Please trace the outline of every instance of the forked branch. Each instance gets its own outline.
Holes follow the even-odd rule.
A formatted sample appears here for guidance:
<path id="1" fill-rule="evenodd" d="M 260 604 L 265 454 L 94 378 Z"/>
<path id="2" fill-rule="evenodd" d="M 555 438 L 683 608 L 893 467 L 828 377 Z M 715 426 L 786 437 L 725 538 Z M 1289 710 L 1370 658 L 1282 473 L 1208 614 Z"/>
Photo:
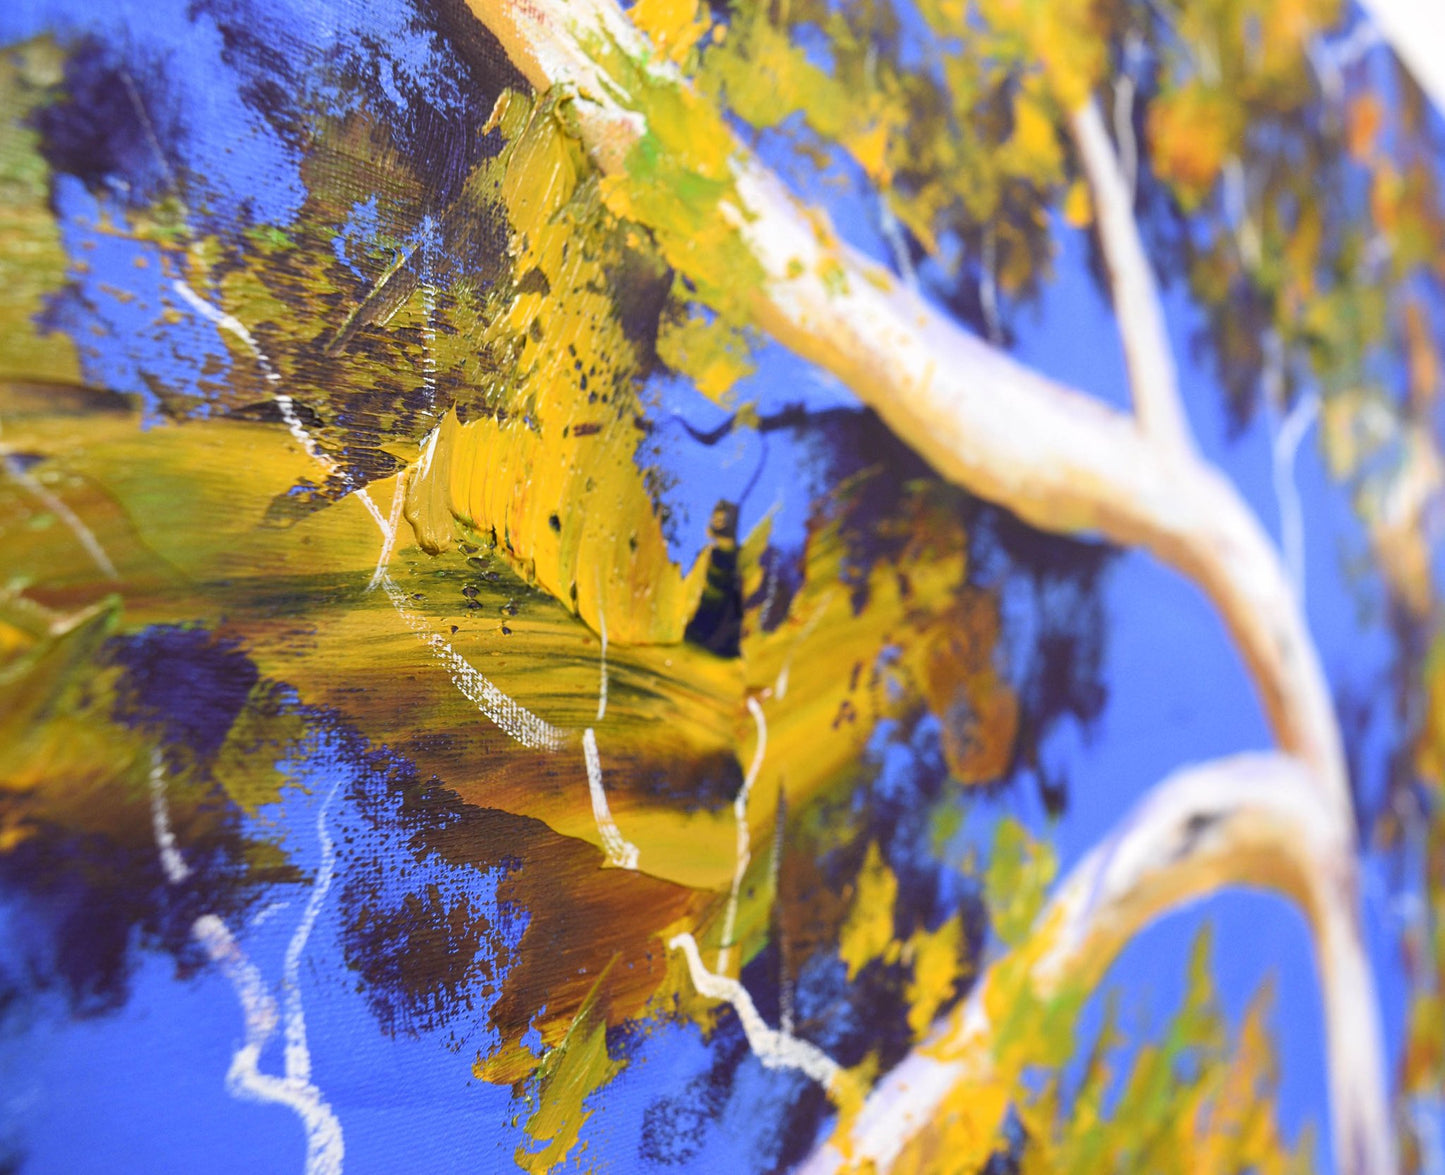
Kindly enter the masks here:
<path id="1" fill-rule="evenodd" d="M 718 210 L 762 277 L 745 295 L 753 323 L 797 354 L 834 374 L 944 477 L 1051 534 L 1098 534 L 1123 545 L 1144 547 L 1200 586 L 1212 599 L 1242 650 L 1282 747 L 1312 764 L 1327 799 L 1343 813 L 1350 809 L 1342 749 L 1326 682 L 1291 588 L 1271 542 L 1231 484 L 1193 454 L 1153 443 L 1133 418 L 1037 373 L 964 330 L 840 240 L 735 139 L 727 165 L 732 195 Z M 571 119 L 594 161 L 605 174 L 626 177 L 631 151 L 648 131 L 650 106 L 688 93 L 685 81 L 646 42 L 612 0 L 468 0 L 533 86 L 568 93 Z M 686 269 L 695 241 L 672 239 L 668 225 L 648 223 L 671 261 Z M 601 64 L 625 58 L 634 77 L 631 92 Z M 1172 392 L 1141 396 L 1164 404 Z"/>
<path id="2" fill-rule="evenodd" d="M 1175 363 L 1154 278 L 1134 217 L 1132 190 L 1112 144 L 1097 102 L 1091 99 L 1069 116 L 1070 131 L 1093 198 L 1095 223 L 1108 271 L 1116 316 L 1120 329 L 1138 427 L 1153 444 L 1180 452 L 1191 448 L 1190 435 L 1177 385 Z"/>
<path id="3" fill-rule="evenodd" d="M 1272 890 L 1293 899 L 1309 918 L 1323 987 L 1335 1142 L 1340 1168 L 1363 1175 L 1387 1175 L 1395 1170 L 1378 1037 L 1374 1022 L 1375 993 L 1368 960 L 1355 918 L 1353 834 L 1321 803 L 1309 770 L 1286 755 L 1241 755 L 1179 771 L 1157 786 L 1109 837 L 1074 868 L 1041 916 L 1031 939 L 982 976 L 966 1001 L 936 1024 L 929 1037 L 872 1089 L 861 1110 L 803 1169 L 812 1173 L 855 1166 L 885 1171 L 905 1155 L 918 1161 L 904 1165 L 929 1169 L 964 1115 L 966 1134 L 992 1138 L 1008 1101 L 982 1095 L 1002 1082 L 1010 1093 L 1014 1074 L 1000 1064 L 999 1011 L 1021 997 L 1042 1008 L 1065 994 L 1092 989 L 1124 945 L 1155 918 L 1223 887 L 1240 886 Z M 980 1112 L 997 1114 L 999 1121 L 976 1121 Z"/>
<path id="4" fill-rule="evenodd" d="M 1229 628 L 1248 666 L 1285 756 L 1235 760 L 1182 772 L 1152 796 L 1122 831 L 1079 866 L 1052 906 L 1031 980 L 1047 994 L 1067 971 L 1071 982 L 1094 983 L 1121 944 L 1164 910 L 1225 885 L 1266 885 L 1298 899 L 1310 918 L 1326 997 L 1336 1158 L 1347 1175 L 1383 1175 L 1394 1168 L 1372 978 L 1357 921 L 1353 816 L 1340 732 L 1319 658 L 1278 552 L 1232 484 L 1192 449 L 1163 317 L 1113 146 L 1092 102 L 1072 115 L 1071 128 L 1090 183 L 1124 341 L 1137 417 L 1123 414 L 1041 375 L 967 332 L 841 241 L 713 117 L 679 74 L 631 24 L 613 0 L 467 0 L 534 88 L 559 94 L 567 120 L 600 170 L 622 185 L 659 145 L 652 128 L 686 118 L 726 144 L 725 161 L 711 163 L 701 190 L 725 189 L 708 226 L 754 273 L 748 288 L 736 291 L 754 325 L 800 356 L 834 374 L 943 476 L 1047 533 L 1096 535 L 1148 550 L 1204 590 Z M 992 1066 L 985 981 L 976 997 L 881 1082 L 847 1133 L 852 1157 L 872 1157 L 882 1169 L 924 1127 L 947 1093 Z M 644 199 L 628 213 L 652 233 L 669 262 L 706 289 L 710 256 L 693 225 L 681 230 Z"/>

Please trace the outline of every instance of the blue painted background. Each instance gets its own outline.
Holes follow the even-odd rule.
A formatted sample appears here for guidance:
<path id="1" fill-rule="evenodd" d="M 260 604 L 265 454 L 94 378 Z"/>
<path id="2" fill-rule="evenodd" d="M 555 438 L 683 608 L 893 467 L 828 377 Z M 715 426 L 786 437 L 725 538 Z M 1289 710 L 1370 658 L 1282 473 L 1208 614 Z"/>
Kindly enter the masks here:
<path id="1" fill-rule="evenodd" d="M 301 1128 L 288 1110 L 233 1099 L 222 1081 L 243 1027 L 233 989 L 213 967 L 181 980 L 170 957 L 149 954 L 134 975 L 130 998 L 115 1012 L 79 1022 L 43 1002 L 0 1041 L 0 1146 L 13 1146 L 34 1174 L 120 1171 L 299 1171 L 305 1154 Z M 1195 589 L 1143 555 L 1120 555 L 1105 578 L 1107 707 L 1089 737 L 1069 722 L 1054 731 L 1041 752 L 1072 779 L 1068 813 L 1053 826 L 1027 788 L 978 804 L 972 834 L 1008 810 L 1054 836 L 1065 869 L 1098 841 L 1149 786 L 1183 763 L 1270 744 L 1270 736 L 1243 668 L 1213 612 Z M 316 1079 L 344 1124 L 348 1171 L 507 1170 L 523 1135 L 511 1091 L 475 1081 L 442 1030 L 386 1037 L 343 960 L 332 906 L 314 927 L 301 978 Z M 302 199 L 297 156 L 243 100 L 247 69 L 226 52 L 210 4 L 181 0 L 11 0 L 0 12 L 0 44 L 50 31 L 64 38 L 96 37 L 140 73 L 163 75 L 183 155 L 173 162 L 204 181 L 203 215 L 232 223 L 285 224 Z M 1235 1021 L 1261 980 L 1274 976 L 1278 992 L 1273 1019 L 1283 1059 L 1282 1114 L 1287 1133 L 1327 1121 L 1320 1000 L 1303 923 L 1273 897 L 1229 894 L 1164 921 L 1129 945 L 1109 977 L 1124 995 L 1125 1024 L 1153 1034 L 1179 1004 L 1189 943 L 1202 920 L 1215 923 L 1217 980 Z M 816 484 L 812 452 L 789 434 L 737 434 L 710 448 L 693 442 L 674 416 L 706 430 L 724 415 L 684 383 L 661 375 L 653 381 L 656 458 L 671 474 L 672 551 L 685 567 L 703 546 L 712 503 L 753 484 L 740 512 L 743 533 L 770 514 L 777 545 L 799 546 Z M 57 309 L 56 328 L 87 338 L 86 374 L 98 383 L 148 397 L 147 371 L 204 399 L 207 381 L 224 379 L 227 350 L 212 327 L 187 314 L 162 337 L 147 325 L 173 296 L 159 287 L 124 305 L 103 289 L 120 272 L 133 290 L 144 245 L 108 238 L 93 251 L 78 294 Z M 1326 477 L 1313 432 L 1300 450 L 1297 472 L 1308 539 L 1308 616 L 1336 691 L 1365 698 L 1382 686 L 1392 655 L 1376 587 L 1345 572 L 1365 546 L 1343 492 Z M 255 0 L 246 6 L 255 30 L 321 108 L 342 108 L 349 97 L 311 69 L 321 51 L 382 52 L 381 83 L 403 111 L 405 89 L 430 86 L 439 102 L 458 101 L 442 45 L 416 30 L 405 4 Z M 1022 360 L 1110 402 L 1123 403 L 1124 369 L 1111 315 L 1086 272 L 1079 236 L 1059 224 L 1056 275 L 1039 304 L 1012 317 Z M 600 1096 L 574 1168 L 631 1171 L 649 1104 L 703 1079 L 715 1049 L 694 1026 L 666 1026 L 635 1044 L 630 1065 Z M 749 1170 L 769 1151 L 767 1106 L 794 1093 L 798 1076 L 766 1071 L 749 1056 L 701 1151 L 678 1155 L 678 1170 Z M 1221 392 L 1205 369 L 1183 363 L 1182 386 L 1200 443 L 1277 533 L 1268 438 L 1261 423 L 1236 441 L 1225 439 Z M 356 765 L 322 734 L 281 805 L 256 817 L 286 828 L 286 848 L 304 869 L 315 861 L 315 804 Z M 759 369 L 735 393 L 767 413 L 800 401 L 810 408 L 855 406 L 848 392 L 773 346 L 758 348 Z M 1378 862 L 1366 869 L 1367 911 L 1388 1041 L 1399 1042 L 1404 998 L 1389 887 Z M 808 187 L 851 241 L 888 263 L 873 203 L 859 183 Z M 274 981 L 303 902 L 289 892 L 242 933 L 249 953 Z M 66 249 L 77 259 L 97 215 L 134 197 L 120 188 L 98 198 L 65 181 L 55 195 Z M 1186 356 L 1195 313 L 1177 292 L 1166 303 L 1177 355 Z M 763 136 L 762 154 L 787 174 L 794 159 L 773 136 Z M 495 878 L 454 880 L 495 905 Z M 1382 717 L 1370 732 L 1370 748 L 1389 746 L 1392 732 Z M 332 823 L 356 822 L 342 787 Z M 359 241 L 374 229 L 360 205 L 352 228 Z M 3 944 L 25 932 L 7 906 Z M 526 911 L 497 912 L 519 935 Z M 278 1033 L 262 1067 L 280 1071 Z M 888 770 L 888 731 L 880 734 L 879 772 Z M 1364 795 L 1378 795 L 1379 779 L 1365 777 Z"/>

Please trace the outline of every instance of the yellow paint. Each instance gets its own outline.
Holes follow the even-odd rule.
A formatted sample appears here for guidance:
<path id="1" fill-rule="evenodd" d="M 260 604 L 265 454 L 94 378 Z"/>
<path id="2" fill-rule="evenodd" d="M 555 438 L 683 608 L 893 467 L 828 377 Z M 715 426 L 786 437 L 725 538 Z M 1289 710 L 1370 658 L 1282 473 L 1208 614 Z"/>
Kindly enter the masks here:
<path id="1" fill-rule="evenodd" d="M 719 317 L 686 312 L 663 320 L 657 342 L 657 354 L 671 369 L 691 378 L 700 392 L 715 402 L 723 403 L 736 382 L 755 371 L 746 334 Z"/>
<path id="2" fill-rule="evenodd" d="M 306 722 L 302 716 L 283 706 L 283 694 L 272 695 L 264 684 L 253 690 L 251 699 L 233 724 L 210 769 L 212 776 L 241 809 L 252 815 L 263 805 L 274 801 L 290 778 L 281 767 L 296 754 L 306 738 Z"/>
<path id="3" fill-rule="evenodd" d="M 882 858 L 876 843 L 870 843 L 864 863 L 858 874 L 853 902 L 840 936 L 839 954 L 846 964 L 848 977 L 851 981 L 862 968 L 875 959 L 891 960 L 896 957 L 900 948 L 895 936 L 893 912 L 898 892 L 897 878 Z"/>
<path id="4" fill-rule="evenodd" d="M 735 860 L 736 826 L 730 807 L 717 812 L 680 810 L 677 806 L 627 806 L 615 795 L 609 797 L 612 813 L 628 839 L 639 848 L 641 870 L 695 889 L 725 893 L 731 884 Z M 558 832 L 601 844 L 589 809 L 576 808 L 552 822 Z"/>
<path id="5" fill-rule="evenodd" d="M 954 917 L 944 922 L 936 931 L 919 928 L 903 947 L 903 958 L 911 963 L 913 973 L 907 989 L 908 1023 L 915 1037 L 920 1039 L 927 1033 L 940 1009 L 951 996 L 960 975 L 960 959 L 963 953 L 963 926 L 960 918 Z"/>
<path id="6" fill-rule="evenodd" d="M 1015 818 L 1008 816 L 999 822 L 985 880 L 985 894 L 989 907 L 994 931 L 1006 944 L 1017 945 L 1029 936 L 1057 868 L 1056 854 L 1048 842 L 1035 839 Z"/>
<path id="7" fill-rule="evenodd" d="M 1093 203 L 1087 183 L 1078 178 L 1069 186 L 1063 204 L 1063 214 L 1067 222 L 1074 228 L 1083 229 L 1089 227 L 1094 217 Z"/>
<path id="8" fill-rule="evenodd" d="M 1111 1004 L 1104 1027 L 1086 1055 L 1083 1072 L 1066 1080 L 1054 1062 L 1040 1095 L 1019 1094 L 1015 1107 L 1029 1140 L 1022 1157 L 1021 1175 L 1092 1175 L 1093 1171 L 1146 1170 L 1168 1175 L 1261 1173 L 1271 1175 L 1312 1170 L 1310 1130 L 1292 1147 L 1285 1142 L 1276 1118 L 1277 1060 L 1267 1027 L 1268 990 L 1252 999 L 1236 1039 L 1232 1040 L 1213 985 L 1208 964 L 1208 934 L 1200 935 L 1193 950 L 1185 999 L 1161 1040 L 1136 1045 L 1128 1057 L 1128 1071 L 1117 1074 L 1110 1063 L 1123 1039 Z"/>
<path id="9" fill-rule="evenodd" d="M 1001 1143 L 1000 1131 L 1011 1100 L 1009 1090 L 997 1081 L 982 1080 L 975 1082 L 962 1082 L 952 1088 L 935 1110 L 930 1130 L 915 1137 L 890 1168 L 894 1175 L 928 1175 L 941 1171 L 962 1173 L 980 1171 Z"/>
<path id="10" fill-rule="evenodd" d="M 1437 635 L 1426 657 L 1422 672 L 1427 702 L 1424 721 L 1416 743 L 1415 758 L 1420 773 L 1431 782 L 1436 789 L 1445 789 L 1445 635 Z"/>
<path id="11" fill-rule="evenodd" d="M 888 187 L 893 178 L 892 151 L 895 139 L 907 133 L 908 112 L 899 95 L 875 86 L 855 86 L 815 64 L 770 17 L 768 5 L 739 5 L 733 12 L 732 31 L 726 43 L 705 55 L 697 80 L 703 92 L 722 102 L 753 127 L 775 127 L 798 113 L 822 139 L 839 143 L 872 180 Z"/>
<path id="12" fill-rule="evenodd" d="M 606 978 L 605 970 L 588 999 L 584 1002 L 562 1042 L 549 1051 L 539 1068 L 534 1096 L 537 1108 L 526 1123 L 526 1132 L 542 1146 L 534 1148 L 524 1144 L 518 1147 L 513 1158 L 521 1170 L 537 1173 L 549 1171 L 569 1154 L 591 1112 L 582 1105 L 585 1098 L 612 1079 L 622 1066 L 608 1056 L 606 1044 L 606 1018 L 600 1014 L 596 1002 L 598 989 Z"/>
<path id="13" fill-rule="evenodd" d="M 797 803 L 851 781 L 863 742 L 879 716 L 917 712 L 931 632 L 954 605 L 966 572 L 957 500 L 926 486 L 910 489 L 902 515 L 883 524 L 904 552 L 881 559 L 861 585 L 839 583 L 848 554 L 842 526 L 826 512 L 854 490 L 841 486 L 811 526 L 802 585 L 782 626 L 764 634 L 755 611 L 745 619 L 744 657 L 727 661 L 678 643 L 700 586 L 668 561 L 653 501 L 634 460 L 640 351 L 619 324 L 611 266 L 649 241 L 616 220 L 617 205 L 661 200 L 675 163 L 696 205 L 671 198 L 661 205 L 661 250 L 742 303 L 750 272 L 731 263 L 735 236 L 691 233 L 695 210 L 709 223 L 731 194 L 730 137 L 720 119 L 662 87 L 657 140 L 639 153 L 621 189 L 599 184 L 560 127 L 563 110 L 511 95 L 497 105 L 495 125 L 508 146 L 467 180 L 469 197 L 504 209 L 510 231 L 508 267 L 492 291 L 439 290 L 441 325 L 457 314 L 467 329 L 438 330 L 437 365 L 468 374 L 464 414 L 446 413 L 432 439 L 379 410 L 387 451 L 408 464 L 405 533 L 390 572 L 425 628 L 522 704 L 572 732 L 594 720 L 601 624 L 609 631 L 610 702 L 599 736 L 614 814 L 651 872 L 697 891 L 701 922 L 722 905 L 733 867 L 736 832 L 729 809 L 692 813 L 681 797 L 634 783 L 749 744 L 748 693 L 761 699 L 770 719 L 769 776 Z M 76 482 L 71 505 L 103 538 L 123 573 L 127 631 L 148 623 L 199 622 L 241 643 L 266 677 L 289 683 L 309 705 L 339 709 L 372 741 L 394 747 L 472 802 L 535 818 L 562 835 L 596 842 L 580 755 L 571 743 L 551 759 L 512 746 L 459 692 L 381 592 L 365 592 L 382 536 L 355 496 L 280 527 L 268 519 L 273 505 L 319 469 L 281 426 L 214 419 L 140 432 L 133 412 L 69 418 L 1 406 L 7 441 L 33 448 Z M 216 241 L 192 241 L 183 271 L 193 286 L 252 327 L 298 400 L 322 416 L 317 435 L 337 441 L 326 418 L 343 396 L 306 395 L 306 364 L 336 324 L 294 323 L 285 284 L 264 267 L 279 241 L 256 239 L 254 265 L 234 267 Z M 275 763 L 295 734 L 257 691 L 214 764 L 214 779 L 248 811 L 273 798 L 281 777 L 247 762 Z M 850 952 L 891 955 L 893 879 L 874 846 L 871 874 L 859 891 Z M 379 271 L 364 329 L 393 342 L 422 328 L 422 298 Z M 545 1079 L 580 1087 L 608 1076 L 600 1028 L 582 1014 Z M 59 527 L 6 548 L 67 586 L 94 582 L 94 573 Z M 936 1006 L 945 988 L 947 929 L 912 942 L 919 1007 Z M 92 750 L 70 730 L 47 726 L 37 764 L 69 737 L 79 779 L 117 745 L 115 731 L 97 733 Z M 883 167 L 889 137 L 874 111 L 845 129 L 869 167 Z M 737 925 L 754 948 L 767 935 L 769 886 L 746 887 Z M 360 347 L 338 350 L 324 376 L 349 390 L 377 376 Z M 230 394 L 254 400 L 265 376 L 239 339 L 223 335 L 238 374 Z M 308 297 L 355 299 L 301 253 L 281 273 L 303 273 Z M 568 1112 L 533 1123 L 544 1154 L 569 1147 L 581 1115 Z M 761 588 L 766 527 L 741 544 L 739 573 L 751 592 Z M 520 1081 L 538 1062 L 505 1040 L 487 1076 Z M 777 790 L 760 789 L 749 812 L 755 847 L 767 843 Z M 712 356 L 698 382 L 718 395 L 730 376 Z M 399 481 L 390 477 L 368 487 L 383 514 Z M 721 317 L 715 335 L 733 339 L 742 314 Z M 738 427 L 757 425 L 745 408 Z"/>
<path id="14" fill-rule="evenodd" d="M 684 63 L 694 46 L 713 29 L 707 8 L 696 0 L 638 0 L 630 9 L 628 15 L 635 25 L 648 36 L 653 45 L 669 60 L 680 65 Z"/>
<path id="15" fill-rule="evenodd" d="M 843 141 L 849 152 L 871 179 L 887 184 L 891 178 L 891 170 L 886 162 L 891 133 L 890 125 L 885 121 L 880 121 L 865 129 L 846 136 Z"/>
<path id="16" fill-rule="evenodd" d="M 535 108 L 509 95 L 493 118 L 512 142 L 499 159 L 502 197 L 512 226 L 516 292 L 486 330 L 485 342 L 508 347 L 516 361 L 507 395 L 496 412 L 462 424 L 453 412 L 443 419 L 436 437 L 416 460 L 408 486 L 406 516 L 423 548 L 436 554 L 452 545 L 454 517 L 502 555 L 525 580 L 535 583 L 617 644 L 678 643 L 701 594 L 706 556 L 686 578 L 669 558 L 656 508 L 633 456 L 642 434 L 636 428 L 636 352 L 619 319 L 606 274 L 627 247 L 625 234 L 602 205 L 596 180 L 584 178 L 585 162 L 546 104 Z"/>
<path id="17" fill-rule="evenodd" d="M 1221 91 L 1196 80 L 1160 96 L 1149 108 L 1147 131 L 1153 169 L 1158 176 L 1171 187 L 1187 210 L 1196 210 L 1211 191 L 1228 158 L 1238 152 L 1244 129 L 1245 113 L 1239 103 Z"/>
<path id="18" fill-rule="evenodd" d="M 1041 95 L 1030 87 L 1021 87 L 1014 101 L 1014 132 L 1002 149 L 1015 155 L 1014 165 L 1020 172 L 1044 180 L 1052 180 L 1062 172 L 1062 153 L 1053 117 Z"/>
<path id="19" fill-rule="evenodd" d="M 1107 60 L 1106 47 L 1097 23 L 1095 6 L 1087 0 L 977 0 L 977 11 L 1001 38 L 1012 43 L 1015 52 L 1026 62 L 1037 62 L 1060 106 L 1066 110 L 1074 109 L 1086 100 L 1095 82 L 1103 73 Z"/>

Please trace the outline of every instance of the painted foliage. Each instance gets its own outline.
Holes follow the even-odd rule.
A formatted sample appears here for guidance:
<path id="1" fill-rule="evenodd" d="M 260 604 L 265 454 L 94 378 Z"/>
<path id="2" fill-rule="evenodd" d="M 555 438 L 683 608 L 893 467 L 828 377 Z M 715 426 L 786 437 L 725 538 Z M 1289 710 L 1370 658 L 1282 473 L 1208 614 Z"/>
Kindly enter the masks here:
<path id="1" fill-rule="evenodd" d="M 1438 1171 L 1445 1162 L 1445 661 L 1440 608 L 1445 89 L 1386 4 L 1373 16 L 1332 0 L 640 0 L 626 11 L 609 0 L 21 0 L 0 15 L 0 1167 L 13 1170 L 359 1170 Z"/>

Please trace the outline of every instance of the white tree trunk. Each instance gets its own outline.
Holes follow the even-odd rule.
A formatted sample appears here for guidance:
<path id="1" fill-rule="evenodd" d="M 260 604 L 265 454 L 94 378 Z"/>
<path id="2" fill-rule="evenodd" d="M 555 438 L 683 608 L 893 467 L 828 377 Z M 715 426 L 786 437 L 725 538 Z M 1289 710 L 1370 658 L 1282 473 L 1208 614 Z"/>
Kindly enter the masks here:
<path id="1" fill-rule="evenodd" d="M 737 192 L 736 227 L 767 279 L 748 295 L 754 323 L 794 352 L 834 374 L 943 476 L 1047 533 L 1102 536 L 1124 545 L 1144 547 L 1197 583 L 1211 597 L 1241 648 L 1282 747 L 1312 762 L 1330 802 L 1349 808 L 1344 762 L 1327 684 L 1282 566 L 1267 536 L 1229 482 L 1187 450 L 1152 443 L 1132 418 L 1037 373 L 967 332 L 826 230 L 758 160 L 738 144 L 731 163 Z M 627 154 L 646 122 L 583 46 L 609 43 L 636 63 L 649 60 L 648 46 L 611 0 L 536 0 L 523 6 L 504 0 L 468 0 L 526 77 L 540 91 L 556 86 L 571 94 L 572 115 L 593 159 L 604 172 L 624 173 Z M 666 85 L 684 84 L 668 64 L 645 65 Z M 1135 391 L 1136 400 L 1164 402 L 1175 394 L 1171 388 Z"/>
<path id="2" fill-rule="evenodd" d="M 1337 1162 L 1344 1175 L 1385 1175 L 1394 1165 L 1373 981 L 1358 922 L 1353 813 L 1340 733 L 1319 658 L 1277 551 L 1232 484 L 1194 452 L 1180 405 L 1164 321 L 1117 162 L 1096 109 L 1086 105 L 1070 121 L 1092 190 L 1125 344 L 1137 420 L 1041 375 L 965 331 L 837 238 L 740 144 L 734 142 L 730 166 L 735 205 L 722 210 L 765 277 L 755 289 L 741 290 L 754 323 L 792 351 L 834 374 L 943 476 L 1047 533 L 1096 536 L 1146 549 L 1194 582 L 1216 606 L 1245 659 L 1281 747 L 1299 762 L 1237 760 L 1185 772 L 1146 803 L 1140 831 L 1120 835 L 1086 859 L 1054 903 L 1073 920 L 1077 942 L 1059 961 L 1094 979 L 1126 938 L 1176 903 L 1228 884 L 1266 884 L 1296 896 L 1312 920 L 1329 1021 L 1333 1123 Z M 620 53 L 656 87 L 686 87 L 676 69 L 656 55 L 612 0 L 467 0 L 534 88 L 563 93 L 572 125 L 602 172 L 625 175 L 629 151 L 646 130 L 646 96 L 634 97 L 601 63 Z M 869 1139 L 903 1141 L 927 1119 L 925 1087 L 938 1096 L 987 1058 L 987 1027 L 968 1017 L 973 1000 L 936 1030 L 978 1040 L 965 1059 L 943 1067 L 924 1044 L 879 1084 L 858 1126 Z M 1170 861 L 1148 856 L 1179 835 L 1180 813 L 1205 814 L 1228 831 Z M 1085 875 L 1113 886 L 1114 900 L 1075 908 Z"/>
<path id="3" fill-rule="evenodd" d="M 1044 947 L 1028 972 L 1034 998 L 1043 1000 L 1096 983 L 1128 940 L 1159 916 L 1226 886 L 1272 889 L 1293 899 L 1310 920 L 1324 993 L 1334 1141 L 1340 1170 L 1365 1175 L 1390 1175 L 1395 1169 L 1370 966 L 1355 920 L 1353 835 L 1320 802 L 1310 771 L 1287 755 L 1241 755 L 1179 771 L 1156 787 L 1106 841 L 1076 866 L 1041 915 L 1035 932 Z M 877 1083 L 846 1135 L 826 1142 L 803 1168 L 807 1173 L 830 1172 L 854 1163 L 886 1171 L 910 1141 L 947 1128 L 941 1109 L 949 1092 L 964 1083 L 986 1085 L 992 1078 L 994 1028 L 985 1009 L 995 970 L 982 976 L 966 1001 L 936 1024 L 929 1037 Z"/>
<path id="4" fill-rule="evenodd" d="M 1069 127 L 1093 197 L 1094 220 L 1110 277 L 1114 306 L 1124 348 L 1138 428 L 1155 444 L 1178 451 L 1191 449 L 1190 432 L 1178 391 L 1176 369 L 1156 285 L 1134 218 L 1132 188 L 1117 157 L 1097 103 L 1092 99 L 1070 115 Z"/>
<path id="5" fill-rule="evenodd" d="M 1410 71 L 1441 116 L 1445 119 L 1445 4 L 1437 0 L 1361 0 L 1361 6 L 1368 12 L 1385 39 Z"/>

